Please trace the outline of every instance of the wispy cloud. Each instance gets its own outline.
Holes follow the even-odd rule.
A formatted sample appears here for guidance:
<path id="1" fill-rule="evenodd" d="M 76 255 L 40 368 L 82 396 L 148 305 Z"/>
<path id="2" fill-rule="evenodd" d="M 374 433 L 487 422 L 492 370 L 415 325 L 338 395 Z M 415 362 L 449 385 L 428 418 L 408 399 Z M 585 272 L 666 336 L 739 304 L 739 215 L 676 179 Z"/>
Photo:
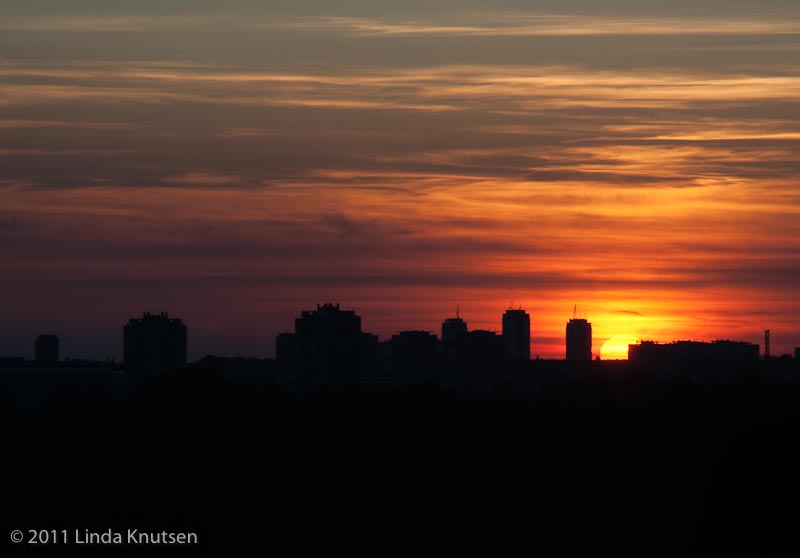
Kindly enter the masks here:
<path id="1" fill-rule="evenodd" d="M 232 18 L 225 16 L 203 15 L 139 15 L 128 14 L 111 16 L 86 15 L 80 16 L 50 16 L 6 18 L 0 21 L 0 29 L 15 31 L 89 33 L 98 32 L 130 32 L 171 31 L 204 28 L 231 22 Z"/>
<path id="2" fill-rule="evenodd" d="M 177 176 L 162 178 L 163 182 L 167 184 L 187 185 L 207 187 L 243 186 L 252 182 L 251 178 L 239 175 L 223 174 L 219 174 L 204 172 L 198 172 L 187 172 Z"/>
<path id="3" fill-rule="evenodd" d="M 72 156 L 76 155 L 85 156 L 111 156 L 136 153 L 136 149 L 57 149 L 34 148 L 30 149 L 0 149 L 0 156 Z"/>
<path id="4" fill-rule="evenodd" d="M 104 102 L 147 103 L 187 102 L 260 106 L 326 107 L 355 110 L 366 109 L 440 111 L 456 110 L 531 111 L 559 108 L 644 108 L 685 109 L 700 105 L 730 106 L 737 103 L 771 100 L 798 100 L 800 78 L 793 74 L 769 75 L 754 73 L 689 73 L 679 70 L 617 71 L 555 66 L 449 66 L 401 70 L 375 70 L 361 73 L 346 72 L 336 76 L 321 74 L 290 74 L 266 72 L 230 72 L 223 69 L 176 68 L 167 72 L 140 69 L 134 64 L 104 72 L 89 72 L 79 69 L 39 70 L 36 75 L 52 77 L 56 82 L 36 83 L 25 80 L 27 72 L 7 66 L 1 70 L 9 79 L 0 88 L 3 105 L 31 104 L 69 100 L 100 100 Z"/>
<path id="5" fill-rule="evenodd" d="M 466 17 L 439 18 L 433 21 L 339 17 L 312 17 L 257 24 L 267 28 L 297 30 L 321 30 L 356 34 L 364 36 L 431 35 L 446 35 L 472 37 L 563 36 L 632 35 L 710 35 L 733 34 L 763 35 L 800 33 L 800 26 L 797 22 L 775 19 L 684 18 L 668 17 L 657 18 L 637 17 L 607 17 L 549 14 L 490 12 Z"/>
<path id="6" fill-rule="evenodd" d="M 13 130 L 44 129 L 60 129 L 85 130 L 103 132 L 155 131 L 159 129 L 156 125 L 148 124 L 119 122 L 89 121 L 38 120 L 5 119 L 0 119 L 0 129 Z"/>
<path id="7" fill-rule="evenodd" d="M 9 17 L 0 22 L 0 29 L 12 31 L 82 33 L 172 32 L 186 30 L 241 30 L 267 29 L 301 32 L 327 32 L 353 34 L 364 37 L 419 36 L 423 35 L 440 36 L 486 37 L 646 35 L 783 35 L 800 33 L 800 24 L 788 18 L 674 17 L 645 17 L 634 15 L 609 17 L 528 12 L 485 11 L 480 13 L 470 12 L 459 15 L 426 14 L 425 19 L 349 17 L 275 17 L 267 19 L 251 14 L 247 16 L 202 14 L 188 15 L 151 15 L 123 14 L 112 16 L 89 15 L 69 16 Z"/>

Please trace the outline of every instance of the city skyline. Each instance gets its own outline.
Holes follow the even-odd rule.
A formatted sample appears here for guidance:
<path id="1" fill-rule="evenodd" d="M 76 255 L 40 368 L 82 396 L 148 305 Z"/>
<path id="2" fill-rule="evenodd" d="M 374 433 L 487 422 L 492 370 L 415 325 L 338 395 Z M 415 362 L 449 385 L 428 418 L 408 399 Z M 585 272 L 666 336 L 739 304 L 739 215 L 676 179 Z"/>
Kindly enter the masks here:
<path id="1" fill-rule="evenodd" d="M 645 339 L 622 335 L 610 338 L 593 350 L 592 324 L 584 318 L 576 318 L 577 306 L 573 311 L 573 317 L 566 322 L 566 333 L 562 339 L 562 353 L 556 356 L 543 356 L 535 351 L 536 347 L 532 336 L 529 343 L 530 353 L 520 348 L 521 335 L 530 328 L 530 316 L 522 306 L 514 307 L 510 305 L 501 316 L 504 325 L 499 329 L 493 328 L 475 327 L 461 317 L 460 306 L 454 315 L 441 318 L 439 331 L 416 328 L 395 329 L 388 335 L 378 335 L 364 327 L 363 334 L 375 338 L 375 342 L 386 343 L 406 334 L 424 334 L 440 342 L 451 342 L 470 332 L 484 332 L 499 335 L 505 345 L 502 351 L 512 362 L 534 359 L 578 361 L 595 359 L 610 360 L 628 360 L 628 347 L 632 345 L 717 344 L 749 345 L 765 357 L 798 356 L 798 346 L 784 353 L 768 353 L 766 348 L 751 340 L 735 340 L 723 334 L 710 339 L 690 339 L 686 336 L 669 339 Z M 129 342 L 129 335 L 142 324 L 150 324 L 157 331 L 177 327 L 179 336 L 182 340 L 183 348 L 177 360 L 181 365 L 210 356 L 260 358 L 274 358 L 279 360 L 281 338 L 296 335 L 288 325 L 271 340 L 271 351 L 252 355 L 214 354 L 202 348 L 191 349 L 193 344 L 187 344 L 187 325 L 179 318 L 170 318 L 169 313 L 144 311 L 139 318 L 130 318 L 123 328 L 124 339 L 121 356 L 107 355 L 102 359 L 118 360 L 129 365 L 129 358 L 125 356 Z M 32 360 L 41 363 L 59 363 L 61 339 L 58 334 L 36 334 Z M 351 308 L 337 303 L 325 302 L 316 304 L 316 311 L 300 310 L 301 317 L 294 320 L 297 325 L 323 310 L 330 309 L 339 314 L 352 316 L 357 322 L 357 330 L 362 332 L 361 315 Z M 91 356 L 66 354 L 63 360 L 103 360 Z M 29 358 L 29 353 L 0 354 L 0 357 Z M 168 360 L 177 358 L 169 355 Z"/>
<path id="2" fill-rule="evenodd" d="M 11 2 L 0 5 L 0 260 L 4 264 L 0 284 L 0 354 L 32 354 L 36 334 L 58 332 L 64 357 L 121 358 L 120 318 L 165 308 L 192 325 L 192 345 L 220 355 L 271 356 L 273 339 L 308 301 L 337 300 L 365 316 L 365 328 L 387 339 L 396 331 L 420 329 L 436 332 L 459 305 L 471 327 L 501 331 L 499 308 L 521 305 L 531 314 L 532 355 L 558 359 L 563 353 L 564 319 L 576 303 L 593 325 L 594 352 L 610 339 L 710 340 L 725 337 L 759 343 L 769 328 L 773 354 L 791 354 L 800 343 L 800 134 L 800 63 L 800 6 L 790 1 L 543 1 L 498 0 L 489 7 L 473 0 L 382 2 L 219 2 L 175 0 L 103 3 L 94 0 Z"/>
<path id="3" fill-rule="evenodd" d="M 798 554 L 796 516 L 784 512 L 800 499 L 799 460 L 793 444 L 800 427 L 800 0 L 0 0 L 0 411 L 4 417 L 3 504 L 5 557 L 28 551 L 123 553 L 139 549 L 208 556 L 601 556 L 658 558 Z M 153 540 L 116 540 L 127 530 Z"/>
<path id="4" fill-rule="evenodd" d="M 107 327 L 112 337 L 118 337 L 110 352 L 103 353 L 84 339 L 54 334 L 43 334 L 34 326 L 30 338 L 17 345 L 18 350 L 0 351 L 0 356 L 35 358 L 36 348 L 34 338 L 55 336 L 62 345 L 63 357 L 69 359 L 105 360 L 109 358 L 123 361 L 123 337 Z M 600 340 L 591 333 L 591 322 L 589 326 L 591 339 L 596 343 L 591 356 L 607 359 L 627 359 L 627 345 L 645 341 L 654 341 L 660 343 L 669 343 L 688 340 L 706 342 L 736 338 L 721 331 L 702 338 L 695 338 L 679 332 L 674 338 L 637 337 L 629 334 L 620 334 Z M 474 321 L 462 317 L 456 318 L 455 313 L 439 319 L 437 325 L 425 327 L 408 322 L 408 327 L 394 327 L 379 331 L 365 327 L 384 341 L 398 333 L 410 331 L 426 331 L 443 340 L 442 330 L 443 322 L 457 319 L 468 326 L 470 331 L 482 330 L 500 333 L 502 329 L 502 313 L 498 312 L 495 321 Z M 211 351 L 189 344 L 189 360 L 197 360 L 210 354 L 229 357 L 241 356 L 251 358 L 275 358 L 274 337 L 288 331 L 291 318 L 283 328 L 279 326 L 272 337 L 264 337 L 264 343 L 250 352 L 243 353 Z M 564 358 L 566 349 L 564 345 L 566 337 L 562 334 L 560 340 L 547 339 L 540 343 L 535 334 L 537 327 L 550 329 L 552 324 L 538 324 L 532 318 L 531 333 L 531 358 L 558 359 Z M 784 350 L 772 350 L 772 356 L 791 355 L 799 348 L 793 345 Z M 736 339 L 762 345 L 764 332 L 759 330 L 760 335 Z M 779 337 L 791 340 L 800 338 L 796 332 L 787 332 Z M 201 341 L 211 347 L 217 344 L 212 338 L 200 337 Z M 557 344 L 560 348 L 553 352 L 539 351 L 540 346 L 552 351 Z M 76 347 L 89 347 L 89 352 L 79 353 Z M 345 304 L 343 309 L 354 310 L 354 306 Z M 565 312 L 562 322 L 569 323 L 569 318 Z M 66 327 L 67 332 L 75 331 L 72 327 Z M 134 315 L 151 313 L 146 311 Z M 509 306 L 506 310 L 515 309 Z"/>

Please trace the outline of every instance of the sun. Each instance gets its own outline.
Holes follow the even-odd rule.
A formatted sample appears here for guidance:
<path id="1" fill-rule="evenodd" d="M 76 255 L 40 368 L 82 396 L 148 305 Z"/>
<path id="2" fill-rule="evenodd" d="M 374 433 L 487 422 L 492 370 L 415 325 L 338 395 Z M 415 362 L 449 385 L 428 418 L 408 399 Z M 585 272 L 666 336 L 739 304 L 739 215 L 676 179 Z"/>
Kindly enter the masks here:
<path id="1" fill-rule="evenodd" d="M 635 336 L 626 334 L 624 335 L 616 335 L 611 337 L 603 344 L 600 350 L 600 355 L 602 360 L 628 360 L 628 345 L 638 343 L 639 341 Z"/>

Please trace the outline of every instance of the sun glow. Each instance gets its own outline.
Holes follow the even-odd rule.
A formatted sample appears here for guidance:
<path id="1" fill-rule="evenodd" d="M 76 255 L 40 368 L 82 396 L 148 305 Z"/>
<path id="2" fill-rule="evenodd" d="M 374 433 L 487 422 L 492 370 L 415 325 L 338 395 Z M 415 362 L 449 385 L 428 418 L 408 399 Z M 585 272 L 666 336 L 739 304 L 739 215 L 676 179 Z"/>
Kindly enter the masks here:
<path id="1" fill-rule="evenodd" d="M 604 360 L 628 360 L 628 345 L 637 343 L 638 339 L 631 335 L 615 335 L 607 340 L 602 346 L 600 351 L 601 359 Z"/>

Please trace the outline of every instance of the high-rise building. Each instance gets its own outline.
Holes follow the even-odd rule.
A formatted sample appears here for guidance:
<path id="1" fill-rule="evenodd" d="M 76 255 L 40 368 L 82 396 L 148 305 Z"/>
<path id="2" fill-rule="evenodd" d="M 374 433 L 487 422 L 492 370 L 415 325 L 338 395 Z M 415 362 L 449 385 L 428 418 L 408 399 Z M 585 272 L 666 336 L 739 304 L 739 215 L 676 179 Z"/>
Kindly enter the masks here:
<path id="1" fill-rule="evenodd" d="M 52 334 L 42 334 L 37 336 L 35 343 L 35 362 L 42 363 L 53 364 L 59 362 L 59 340 L 57 336 Z"/>
<path id="2" fill-rule="evenodd" d="M 361 327 L 361 319 L 354 311 L 341 310 L 338 304 L 318 304 L 316 311 L 303 311 L 300 318 L 295 319 L 295 332 L 298 347 L 300 388 L 305 389 L 342 384 L 354 379 L 360 374 L 361 365 L 362 347 L 364 343 Z"/>
<path id="3" fill-rule="evenodd" d="M 172 371 L 185 367 L 187 363 L 187 328 L 180 319 L 169 318 L 167 313 L 154 314 L 144 313 L 141 319 L 130 319 L 124 330 L 124 365 L 127 384 L 135 384 L 164 372 Z"/>
<path id="4" fill-rule="evenodd" d="M 794 356 L 795 360 L 800 361 L 800 347 L 794 349 Z"/>
<path id="5" fill-rule="evenodd" d="M 502 320 L 502 332 L 504 348 L 504 354 L 507 361 L 511 363 L 519 363 L 530 359 L 530 315 L 522 309 L 513 309 L 509 308 L 504 314 Z"/>
<path id="6" fill-rule="evenodd" d="M 297 335 L 289 332 L 277 334 L 276 338 L 275 349 L 276 361 L 280 364 L 286 366 L 295 366 L 299 360 L 299 351 Z"/>
<path id="7" fill-rule="evenodd" d="M 448 318 L 443 321 L 442 328 L 441 338 L 443 342 L 447 342 L 452 341 L 458 337 L 466 334 L 468 330 L 466 322 L 460 318 L 458 311 L 457 316 L 453 318 Z"/>
<path id="8" fill-rule="evenodd" d="M 591 324 L 585 319 L 579 319 L 573 318 L 566 324 L 566 359 L 569 361 L 590 361 L 592 358 L 592 329 Z"/>
<path id="9" fill-rule="evenodd" d="M 457 360 L 456 375 L 463 386 L 472 391 L 481 391 L 492 388 L 500 378 L 504 370 L 508 368 L 508 364 L 504 365 L 505 353 L 504 338 L 493 331 L 481 330 L 473 330 L 455 340 Z"/>
<path id="10" fill-rule="evenodd" d="M 386 343 L 387 353 L 393 374 L 397 378 L 422 380 L 433 378 L 437 371 L 439 348 L 439 341 L 434 334 L 426 331 L 412 330 L 414 331 L 403 331 L 396 334 Z"/>

